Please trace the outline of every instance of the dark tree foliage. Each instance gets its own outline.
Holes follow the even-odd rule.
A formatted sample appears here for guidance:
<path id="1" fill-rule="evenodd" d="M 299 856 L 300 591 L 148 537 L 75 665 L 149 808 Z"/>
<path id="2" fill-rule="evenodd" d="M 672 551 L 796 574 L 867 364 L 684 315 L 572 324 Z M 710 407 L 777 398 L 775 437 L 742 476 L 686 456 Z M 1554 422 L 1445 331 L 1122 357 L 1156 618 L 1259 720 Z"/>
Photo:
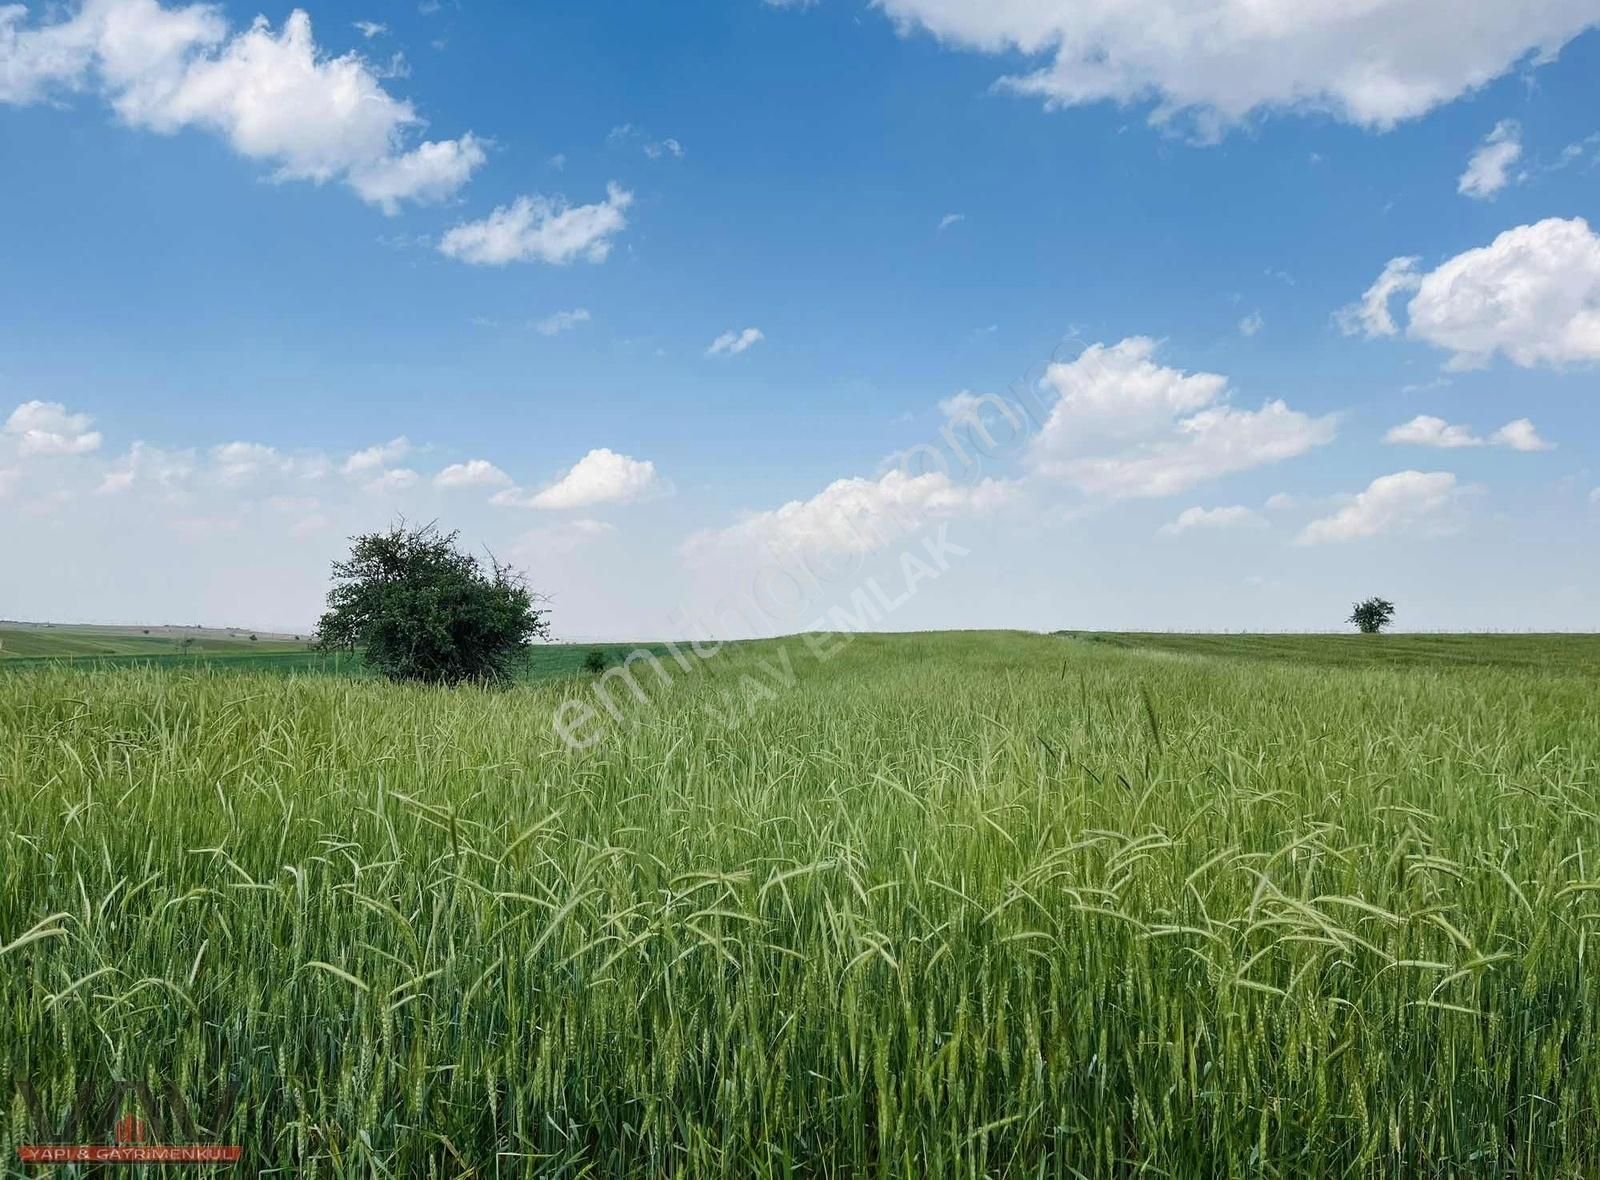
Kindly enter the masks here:
<path id="1" fill-rule="evenodd" d="M 1395 606 L 1387 600 L 1375 597 L 1356 604 L 1351 615 L 1347 621 L 1356 625 L 1362 634 L 1378 634 L 1391 622 L 1396 610 Z"/>
<path id="2" fill-rule="evenodd" d="M 584 670 L 589 673 L 596 674 L 604 673 L 608 665 L 608 660 L 605 652 L 599 649 L 592 649 L 586 655 L 583 665 Z"/>
<path id="3" fill-rule="evenodd" d="M 511 678 L 534 639 L 549 638 L 548 612 L 534 609 L 535 598 L 521 573 L 490 559 L 486 569 L 477 558 L 456 548 L 457 532 L 441 533 L 432 525 L 409 529 L 403 521 L 384 532 L 354 537 L 349 559 L 335 563 L 327 610 L 320 621 L 318 646 L 323 650 L 361 651 L 365 663 L 390 678 L 438 684 L 501 683 Z"/>

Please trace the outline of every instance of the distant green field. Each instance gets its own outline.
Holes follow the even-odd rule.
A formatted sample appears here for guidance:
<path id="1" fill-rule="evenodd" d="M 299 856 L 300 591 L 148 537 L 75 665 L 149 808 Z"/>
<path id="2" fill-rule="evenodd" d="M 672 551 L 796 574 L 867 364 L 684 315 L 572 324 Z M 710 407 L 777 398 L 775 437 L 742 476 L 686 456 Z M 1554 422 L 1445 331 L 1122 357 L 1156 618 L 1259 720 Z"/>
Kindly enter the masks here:
<path id="1" fill-rule="evenodd" d="M 1342 667 L 1422 667 L 1455 668 L 1477 667 L 1600 676 L 1600 634 L 1398 634 L 1377 636 L 1318 634 L 1206 634 L 1059 632 L 1060 636 L 1078 642 L 1129 650 L 1197 657 L 1215 657 Z"/>
<path id="2" fill-rule="evenodd" d="M 172 636 L 146 636 L 138 632 L 86 632 L 73 629 L 0 629 L 0 669 L 15 671 L 64 663 L 101 669 L 131 668 L 204 669 L 244 673 L 365 675 L 359 656 L 310 650 L 308 644 L 213 637 L 198 639 L 184 652 Z M 528 656 L 523 678 L 532 683 L 580 674 L 589 651 L 602 650 L 612 662 L 618 662 L 638 646 L 626 644 L 551 644 L 535 646 Z M 659 655 L 666 651 L 658 644 L 649 649 Z"/>
<path id="3" fill-rule="evenodd" d="M 0 659 L 39 657 L 62 657 L 184 654 L 183 636 L 171 633 L 146 633 L 138 628 L 0 627 Z M 209 635 L 191 637 L 188 654 L 256 654 L 272 652 L 305 651 L 306 643 L 272 640 L 250 640 L 247 632 L 236 637 Z"/>

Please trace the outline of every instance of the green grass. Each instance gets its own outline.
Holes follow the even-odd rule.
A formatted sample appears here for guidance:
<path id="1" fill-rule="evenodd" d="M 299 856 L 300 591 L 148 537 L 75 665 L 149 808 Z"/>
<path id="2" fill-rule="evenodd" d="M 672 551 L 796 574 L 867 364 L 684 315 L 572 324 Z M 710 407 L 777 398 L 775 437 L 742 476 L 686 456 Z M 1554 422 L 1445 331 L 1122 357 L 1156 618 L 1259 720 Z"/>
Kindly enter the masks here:
<path id="1" fill-rule="evenodd" d="M 1600 634 L 1395 634 L 1379 636 L 1279 634 L 1263 635 L 1075 632 L 1060 632 L 1062 638 L 1137 651 L 1212 658 L 1221 657 L 1349 667 L 1433 667 L 1444 670 L 1469 666 L 1600 676 Z"/>
<path id="2" fill-rule="evenodd" d="M 252 643 L 247 640 L 208 640 L 196 643 L 186 652 L 178 651 L 174 639 L 152 640 L 138 636 L 90 637 L 62 636 L 57 632 L 0 631 L 5 646 L 0 671 L 15 672 L 45 664 L 68 664 L 87 669 L 154 668 L 175 671 L 210 669 L 290 675 L 363 675 L 360 658 L 349 654 L 315 652 L 305 643 Z M 613 664 L 637 649 L 631 644 L 540 644 L 531 648 L 521 673 L 522 679 L 532 682 L 582 675 L 584 661 L 590 650 L 602 650 Z M 660 645 L 648 645 L 648 650 L 663 655 L 666 649 Z M 14 648 L 13 636 L 20 637 Z"/>
<path id="3" fill-rule="evenodd" d="M 0 660 L 36 657 L 89 657 L 143 655 L 151 656 L 186 654 L 181 645 L 183 637 L 169 633 L 146 634 L 139 628 L 62 627 L 0 627 Z M 208 655 L 278 653 L 305 650 L 307 644 L 273 640 L 250 641 L 247 631 L 236 637 L 209 634 L 193 637 L 187 653 Z"/>
<path id="4" fill-rule="evenodd" d="M 427 690 L 345 677 L 42 664 L 0 680 L 0 1095 L 30 1079 L 57 1119 L 85 1082 L 174 1080 L 207 1124 L 205 1096 L 235 1078 L 243 1091 L 219 1137 L 245 1145 L 248 1171 L 301 1176 L 1596 1176 L 1600 1169 L 1600 975 L 1586 942 L 1600 920 L 1600 680 L 1513 666 L 1371 665 L 1334 658 L 1153 657 L 1149 646 L 978 633 L 859 638 L 825 664 L 800 640 L 739 646 L 662 689 L 603 745 L 571 755 L 551 732 L 552 711 L 592 688 L 574 677 L 497 692 Z M 0 1104 L 0 1148 L 32 1138 L 24 1103 Z"/>

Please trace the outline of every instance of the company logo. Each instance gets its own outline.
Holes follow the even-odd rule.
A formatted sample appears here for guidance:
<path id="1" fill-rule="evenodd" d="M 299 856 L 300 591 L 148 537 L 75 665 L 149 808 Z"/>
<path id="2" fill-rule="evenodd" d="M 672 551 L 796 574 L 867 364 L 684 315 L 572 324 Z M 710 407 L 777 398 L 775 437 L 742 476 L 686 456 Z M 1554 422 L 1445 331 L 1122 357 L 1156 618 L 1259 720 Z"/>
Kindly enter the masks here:
<path id="1" fill-rule="evenodd" d="M 146 1082 L 115 1082 L 103 1091 L 90 1082 L 81 1087 L 68 1108 L 65 1122 L 54 1126 L 36 1089 L 26 1080 L 18 1086 L 40 1142 L 18 1146 L 20 1162 L 50 1165 L 80 1163 L 121 1164 L 229 1164 L 238 1162 L 242 1154 L 240 1146 L 204 1143 L 188 1103 L 172 1082 L 163 1087 L 164 1104 Z M 212 1124 L 225 1127 L 233 1111 L 238 1086 L 229 1084 L 223 1091 Z"/>

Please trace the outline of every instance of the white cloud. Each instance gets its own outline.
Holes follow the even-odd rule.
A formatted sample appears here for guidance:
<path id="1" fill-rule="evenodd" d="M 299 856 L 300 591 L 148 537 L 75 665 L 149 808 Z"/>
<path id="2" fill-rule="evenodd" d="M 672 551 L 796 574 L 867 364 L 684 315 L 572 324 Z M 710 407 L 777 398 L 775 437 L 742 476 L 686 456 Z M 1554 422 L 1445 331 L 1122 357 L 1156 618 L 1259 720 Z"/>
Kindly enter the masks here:
<path id="1" fill-rule="evenodd" d="M 1391 429 L 1384 435 L 1384 443 L 1417 445 L 1446 449 L 1472 448 L 1490 445 L 1506 447 L 1517 451 L 1532 452 L 1555 449 L 1553 445 L 1541 438 L 1531 420 L 1524 418 L 1508 423 L 1486 438 L 1476 435 L 1470 426 L 1449 423 L 1436 416 L 1421 415 Z"/>
<path id="2" fill-rule="evenodd" d="M 1387 263 L 1378 278 L 1367 290 L 1359 303 L 1342 308 L 1336 317 L 1346 335 L 1364 334 L 1369 337 L 1383 337 L 1396 335 L 1398 328 L 1390 311 L 1390 303 L 1394 295 L 1403 291 L 1414 290 L 1421 283 L 1416 269 L 1420 259 L 1413 257 L 1396 257 Z"/>
<path id="3" fill-rule="evenodd" d="M 397 212 L 400 202 L 407 200 L 430 203 L 446 200 L 463 187 L 487 157 L 482 142 L 469 133 L 459 139 L 425 143 L 406 153 L 388 157 L 352 170 L 348 182 L 362 198 L 390 213 Z"/>
<path id="4" fill-rule="evenodd" d="M 1589 502 L 1594 505 L 1600 506 L 1600 486 L 1590 491 L 1589 498 Z"/>
<path id="5" fill-rule="evenodd" d="M 1238 325 L 1239 332 L 1246 337 L 1253 337 L 1260 333 L 1264 326 L 1264 318 L 1258 309 L 1241 319 Z"/>
<path id="6" fill-rule="evenodd" d="M 387 469 L 376 477 L 362 485 L 365 491 L 375 494 L 389 494 L 407 490 L 416 486 L 422 477 L 415 470 L 403 468 Z"/>
<path id="7" fill-rule="evenodd" d="M 934 520 L 989 513 L 1012 501 L 1016 491 L 1014 485 L 988 479 L 971 486 L 957 484 L 941 471 L 913 476 L 895 468 L 875 480 L 860 478 L 839 479 L 808 500 L 791 501 L 777 509 L 756 513 L 727 528 L 697 534 L 684 545 L 684 555 L 695 561 L 718 549 L 799 551 L 805 553 L 865 554 L 883 547 Z"/>
<path id="8" fill-rule="evenodd" d="M 590 322 L 591 314 L 587 309 L 560 310 L 537 322 L 534 326 L 537 332 L 545 336 L 554 336 L 572 329 L 581 324 Z"/>
<path id="9" fill-rule="evenodd" d="M 1357 310 L 1347 309 L 1346 320 L 1355 322 L 1370 335 L 1394 335 L 1397 328 L 1387 309 L 1390 297 L 1402 289 L 1416 291 L 1408 305 L 1408 336 L 1451 352 L 1450 369 L 1483 368 L 1498 351 L 1521 367 L 1565 365 L 1600 360 L 1600 240 L 1582 218 L 1550 219 L 1504 231 L 1489 246 L 1466 250 L 1425 275 L 1416 272 L 1414 259 L 1398 259 L 1390 263 Z"/>
<path id="10" fill-rule="evenodd" d="M 1484 446 L 1484 440 L 1473 433 L 1470 427 L 1463 425 L 1453 425 L 1436 416 L 1420 415 L 1408 422 L 1391 428 L 1384 436 L 1384 443 L 1417 445 L 1448 449 Z"/>
<path id="11" fill-rule="evenodd" d="M 14 469 L 0 469 L 0 499 L 6 498 L 20 481 L 21 473 Z"/>
<path id="12" fill-rule="evenodd" d="M 686 154 L 681 142 L 671 137 L 656 140 L 649 137 L 644 130 L 631 123 L 624 123 L 613 128 L 607 135 L 608 142 L 615 144 L 638 143 L 646 156 L 654 161 L 668 157 L 680 160 Z"/>
<path id="13" fill-rule="evenodd" d="M 1452 367 L 1481 367 L 1498 350 L 1519 366 L 1555 365 L 1600 359 L 1600 241 L 1582 218 L 1548 220 L 1502 232 L 1491 245 L 1459 254 L 1423 278 L 1409 306 L 1409 335 L 1453 352 Z"/>
<path id="14" fill-rule="evenodd" d="M 69 412 L 63 404 L 35 400 L 18 405 L 8 417 L 4 429 L 5 434 L 18 440 L 17 445 L 20 455 L 63 456 L 88 454 L 98 449 L 102 441 L 101 433 L 92 430 L 93 419 L 90 415 Z"/>
<path id="15" fill-rule="evenodd" d="M 1227 405 L 1228 379 L 1217 374 L 1184 372 L 1154 363 L 1155 341 L 1135 336 L 1112 346 L 1092 344 L 1075 361 L 1050 365 L 1044 381 L 1060 396 L 1030 447 L 1027 461 L 1036 474 L 1066 480 L 1085 492 L 1116 498 L 1169 496 L 1216 477 L 1292 458 L 1333 440 L 1337 425 L 1335 417 L 1312 418 L 1273 399 L 1254 412 Z"/>
<path id="16" fill-rule="evenodd" d="M 592 507 L 597 505 L 629 503 L 663 493 L 666 489 L 652 461 L 634 459 L 603 447 L 591 451 L 554 483 L 536 494 L 528 495 L 518 488 L 507 489 L 493 497 L 493 504 L 549 510 L 562 510 Z"/>
<path id="17" fill-rule="evenodd" d="M 1426 473 L 1410 470 L 1377 478 L 1335 514 L 1309 523 L 1296 540 L 1303 545 L 1357 540 L 1385 534 L 1409 532 L 1440 535 L 1458 530 L 1463 501 L 1469 489 L 1459 485 L 1455 474 L 1442 472 Z"/>
<path id="18" fill-rule="evenodd" d="M 627 227 L 626 212 L 633 202 L 633 196 L 614 182 L 609 184 L 604 202 L 574 207 L 561 198 L 549 198 L 539 195 L 518 197 L 511 205 L 498 207 L 485 219 L 456 225 L 443 236 L 438 247 L 443 254 L 474 265 L 502 266 L 514 262 L 537 262 L 565 265 L 579 258 L 597 264 L 608 258 L 614 236 Z"/>
<path id="19" fill-rule="evenodd" d="M 1258 512 L 1245 506 L 1236 505 L 1211 509 L 1196 506 L 1185 510 L 1159 530 L 1163 535 L 1178 535 L 1194 529 L 1227 529 L 1243 527 L 1262 527 L 1266 522 Z"/>
<path id="20" fill-rule="evenodd" d="M 1536 452 L 1554 450 L 1556 445 L 1541 438 L 1531 420 L 1524 418 L 1508 423 L 1492 434 L 1488 440 L 1491 444 L 1503 446 L 1522 452 Z"/>
<path id="21" fill-rule="evenodd" d="M 168 451 L 137 440 L 125 456 L 103 476 L 98 492 L 107 495 L 123 494 L 141 485 L 149 485 L 169 490 L 182 487 L 197 471 L 197 459 L 194 451 Z"/>
<path id="22" fill-rule="evenodd" d="M 382 469 L 404 458 L 413 451 L 412 444 L 404 436 L 354 452 L 348 456 L 341 468 L 341 474 L 347 477 L 359 477 Z"/>
<path id="23" fill-rule="evenodd" d="M 730 356 L 741 354 L 756 344 L 765 340 L 764 333 L 759 329 L 751 327 L 742 331 L 730 330 L 717 337 L 708 348 L 705 355 L 709 357 Z"/>
<path id="24" fill-rule="evenodd" d="M 952 45 L 997 55 L 1021 54 L 1043 62 L 1037 69 L 1001 79 L 1000 89 L 1039 97 L 1052 107 L 1098 102 L 1154 102 L 1154 122 L 1190 112 L 1202 133 L 1215 132 L 1258 112 L 1285 110 L 1325 112 L 1348 122 L 1380 130 L 1417 116 L 1482 86 L 1525 60 L 1544 62 L 1600 17 L 1587 0 L 1366 0 L 1360 3 L 1307 3 L 1296 0 L 1123 0 L 1117 3 L 1077 3 L 1070 0 L 876 0 L 876 4 L 905 31 L 923 29 Z"/>
<path id="25" fill-rule="evenodd" d="M 945 215 L 938 224 L 938 230 L 941 232 L 953 226 L 966 220 L 965 214 L 951 212 Z"/>
<path id="26" fill-rule="evenodd" d="M 410 102 L 391 95 L 382 84 L 381 72 L 355 52 L 331 58 L 315 44 L 309 15 L 295 9 L 276 33 L 263 16 L 242 32 L 231 33 L 219 7 L 205 4 L 166 8 L 156 0 L 86 0 L 71 16 L 52 22 L 24 26 L 25 8 L 16 4 L 0 7 L 0 103 L 25 104 L 52 100 L 68 92 L 91 90 L 104 98 L 125 125 L 167 134 L 194 127 L 216 133 L 239 155 L 268 164 L 277 180 L 343 181 L 365 200 L 393 213 L 402 201 L 436 202 L 454 194 L 486 159 L 481 142 L 469 133 L 459 139 L 409 144 L 424 122 Z"/>
<path id="27" fill-rule="evenodd" d="M 217 480 L 227 486 L 243 485 L 268 476 L 289 474 L 293 467 L 293 461 L 270 446 L 241 441 L 215 446 L 211 452 L 211 471 Z"/>
<path id="28" fill-rule="evenodd" d="M 1458 192 L 1477 199 L 1491 199 L 1511 181 L 1509 170 L 1522 155 L 1520 123 L 1510 119 L 1499 122 L 1473 154 L 1458 182 Z"/>
<path id="29" fill-rule="evenodd" d="M 364 38 L 370 39 L 388 32 L 388 28 L 386 24 L 369 20 L 359 20 L 352 23 L 353 27 L 359 31 Z"/>
<path id="30" fill-rule="evenodd" d="M 433 481 L 435 487 L 443 489 L 453 489 L 483 487 L 504 487 L 513 483 L 512 479 L 503 471 L 487 460 L 475 459 L 462 463 L 450 465 L 437 474 Z"/>

